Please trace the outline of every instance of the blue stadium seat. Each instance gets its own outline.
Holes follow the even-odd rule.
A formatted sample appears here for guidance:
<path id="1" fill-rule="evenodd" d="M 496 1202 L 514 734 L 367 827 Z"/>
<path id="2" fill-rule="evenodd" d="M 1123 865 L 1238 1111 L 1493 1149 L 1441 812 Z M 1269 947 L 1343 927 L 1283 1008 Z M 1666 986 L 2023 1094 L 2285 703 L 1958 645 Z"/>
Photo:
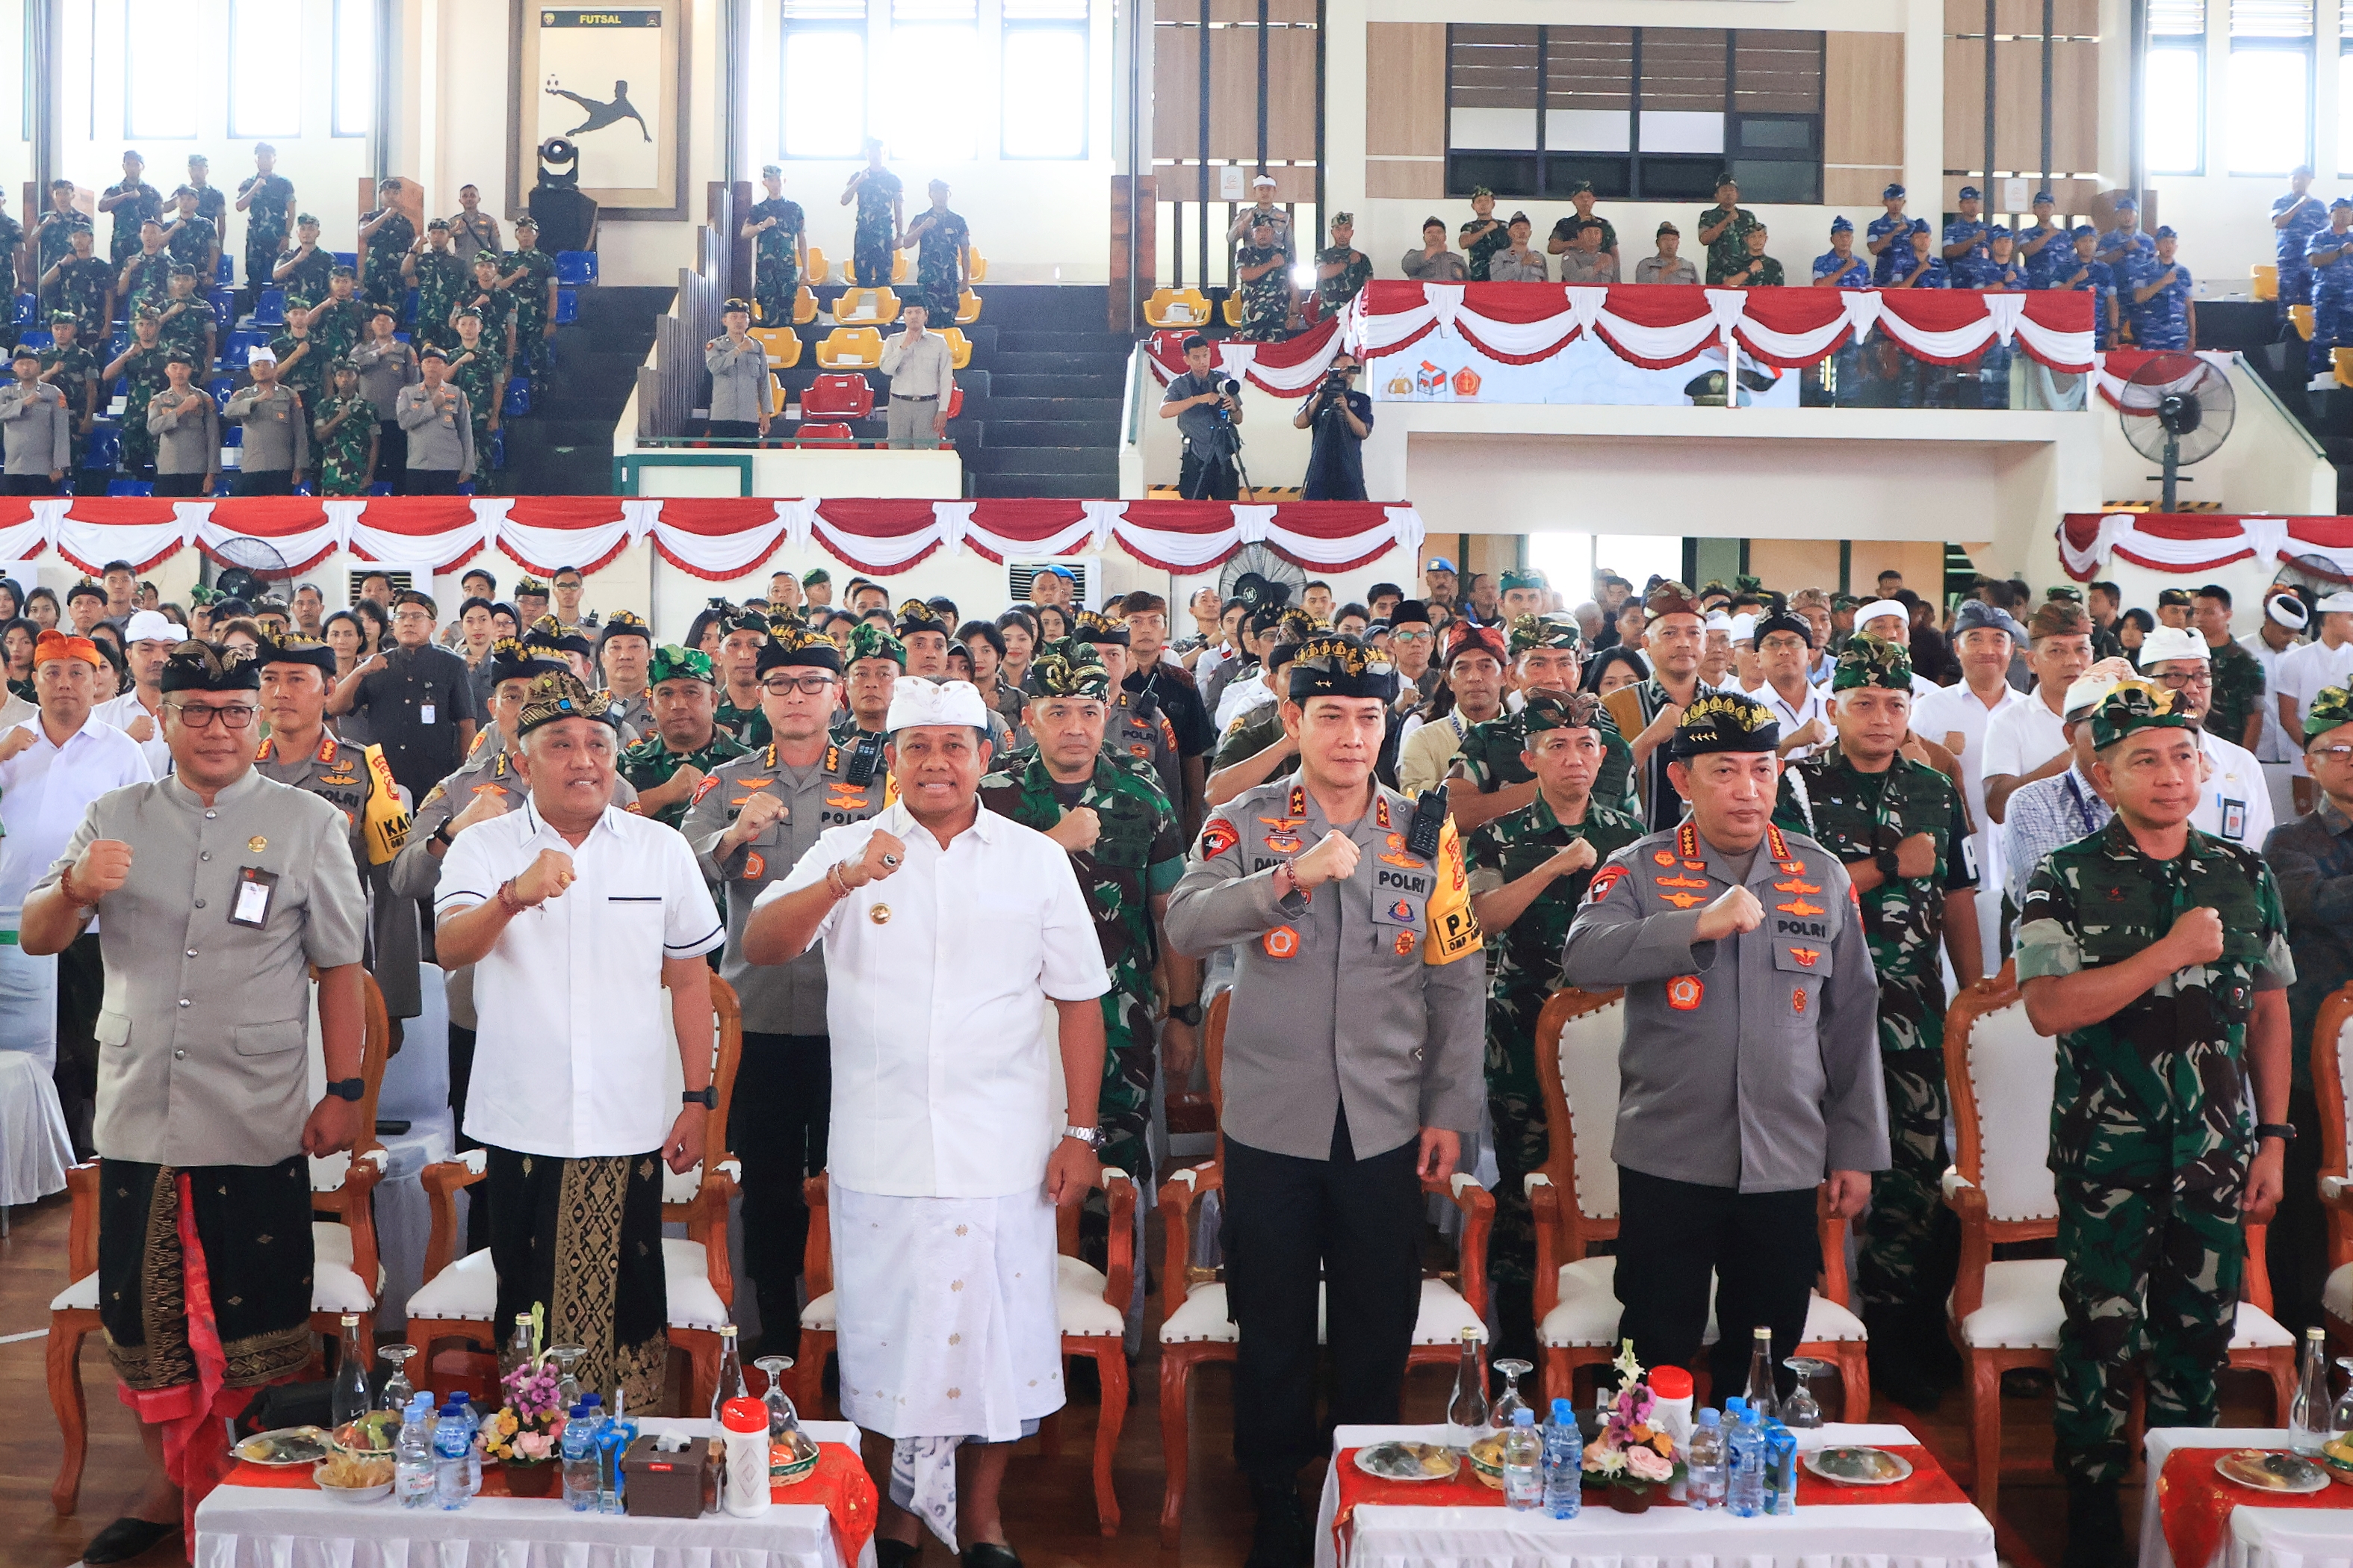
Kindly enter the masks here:
<path id="1" fill-rule="evenodd" d="M 243 426 L 241 423 L 237 424 L 224 425 L 222 432 L 224 448 L 237 448 L 242 447 Z"/>
<path id="2" fill-rule="evenodd" d="M 529 416 L 532 405 L 532 387 L 529 376 L 518 375 L 511 379 L 507 386 L 501 410 L 503 418 L 515 418 Z"/>
<path id="3" fill-rule="evenodd" d="M 396 331 L 394 336 L 396 341 L 406 343 L 411 341 L 409 332 L 403 331 Z"/>
<path id="4" fill-rule="evenodd" d="M 252 318 L 255 325 L 275 327 L 284 324 L 286 295 L 282 289 L 270 288 L 260 290 Z"/>
<path id="5" fill-rule="evenodd" d="M 119 357 L 129 351 L 132 343 L 132 334 L 127 331 L 117 331 L 110 336 L 108 360 Z"/>
<path id="6" fill-rule="evenodd" d="M 94 424 L 90 433 L 84 439 L 83 465 L 85 468 L 101 470 L 116 468 L 121 453 L 121 434 L 119 429 L 108 422 L 100 421 Z"/>
<path id="7" fill-rule="evenodd" d="M 406 290 L 403 310 L 403 319 L 414 321 L 416 318 L 420 290 L 411 288 Z"/>
<path id="8" fill-rule="evenodd" d="M 220 327 L 226 328 L 233 324 L 235 310 L 235 290 L 223 286 L 215 289 L 208 293 L 208 302 Z"/>
<path id="9" fill-rule="evenodd" d="M 269 333 L 237 328 L 227 333 L 221 351 L 224 362 L 238 369 L 242 369 L 247 355 L 251 348 L 266 344 L 270 339 Z"/>
<path id="10" fill-rule="evenodd" d="M 505 466 L 505 458 L 503 438 L 504 431 L 490 431 L 490 468 L 496 469 L 503 469 Z"/>
<path id="11" fill-rule="evenodd" d="M 225 247 L 217 258 L 216 282 L 224 286 L 232 284 L 234 280 L 234 264 L 232 257 Z"/>
<path id="12" fill-rule="evenodd" d="M 351 253 L 336 252 L 332 254 L 335 266 L 348 267 L 357 269 L 359 263 L 357 252 Z"/>
<path id="13" fill-rule="evenodd" d="M 570 324 L 577 319 L 578 310 L 577 291 L 572 288 L 559 287 L 554 320 L 559 324 Z"/>
<path id="14" fill-rule="evenodd" d="M 38 311 L 37 295 L 27 293 L 15 296 L 14 304 L 14 324 L 20 328 L 29 327 L 37 323 Z"/>
<path id="15" fill-rule="evenodd" d="M 577 287 L 596 284 L 598 278 L 598 260 L 596 253 L 582 251 L 563 251 L 555 257 L 556 277 L 560 285 Z"/>
<path id="16" fill-rule="evenodd" d="M 153 497 L 153 486 L 150 482 L 131 479 L 115 479 L 109 481 L 107 493 L 110 498 L 123 497 Z"/>
<path id="17" fill-rule="evenodd" d="M 216 375 L 207 381 L 206 389 L 216 404 L 216 409 L 224 408 L 235 387 L 235 377 L 228 375 Z"/>
<path id="18" fill-rule="evenodd" d="M 370 485 L 366 494 L 371 497 L 382 497 L 393 495 L 392 488 L 389 484 L 378 483 Z"/>
<path id="19" fill-rule="evenodd" d="M 20 332 L 19 345 L 46 351 L 54 344 L 54 334 L 47 329 L 34 328 Z"/>

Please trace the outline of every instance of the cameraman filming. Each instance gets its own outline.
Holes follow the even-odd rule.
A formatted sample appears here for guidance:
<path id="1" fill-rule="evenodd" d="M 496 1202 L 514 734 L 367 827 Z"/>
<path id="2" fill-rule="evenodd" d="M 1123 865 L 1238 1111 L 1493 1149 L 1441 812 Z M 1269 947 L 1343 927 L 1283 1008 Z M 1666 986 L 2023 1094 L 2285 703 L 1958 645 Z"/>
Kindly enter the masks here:
<path id="1" fill-rule="evenodd" d="M 1239 383 L 1212 372 L 1214 350 L 1208 339 L 1195 333 L 1184 341 L 1188 372 L 1169 381 L 1159 416 L 1176 419 L 1185 443 L 1180 467 L 1179 493 L 1184 499 L 1233 500 L 1240 497 L 1236 457 L 1240 440 L 1235 429 L 1244 416 L 1238 400 Z"/>
<path id="2" fill-rule="evenodd" d="M 1367 437 L 1374 419 L 1371 399 L 1350 385 L 1360 370 L 1354 355 L 1343 350 L 1335 358 L 1322 384 L 1293 417 L 1294 428 L 1314 430 L 1313 447 L 1303 483 L 1303 499 L 1311 500 L 1366 500 L 1360 446 Z"/>

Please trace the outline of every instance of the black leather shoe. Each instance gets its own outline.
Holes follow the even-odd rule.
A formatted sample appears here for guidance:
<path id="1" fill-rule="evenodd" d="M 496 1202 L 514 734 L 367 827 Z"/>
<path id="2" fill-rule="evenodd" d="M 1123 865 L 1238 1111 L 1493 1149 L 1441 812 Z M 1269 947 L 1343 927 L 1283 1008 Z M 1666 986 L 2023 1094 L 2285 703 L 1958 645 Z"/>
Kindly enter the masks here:
<path id="1" fill-rule="evenodd" d="M 1279 1482 L 1253 1481 L 1250 1488 L 1257 1518 L 1244 1568 L 1298 1568 L 1309 1560 L 1310 1530 L 1294 1486 Z"/>
<path id="2" fill-rule="evenodd" d="M 921 1539 L 914 1542 L 902 1542 L 876 1534 L 874 1541 L 878 1568 L 910 1568 L 920 1560 L 922 1551 Z"/>
<path id="3" fill-rule="evenodd" d="M 2135 1560 L 2126 1542 L 2117 1483 L 2092 1481 L 2070 1477 L 2068 1483 L 2068 1531 L 2062 1568 L 2122 1568 Z"/>
<path id="4" fill-rule="evenodd" d="M 82 1563 L 91 1566 L 125 1563 L 142 1556 L 166 1540 L 181 1533 L 182 1526 L 179 1522 L 161 1523 L 128 1517 L 118 1518 L 97 1533 L 83 1552 Z"/>
<path id="5" fill-rule="evenodd" d="M 1021 1562 L 1017 1553 L 1008 1545 L 986 1542 L 975 1542 L 965 1550 L 961 1555 L 962 1568 L 1021 1568 Z"/>

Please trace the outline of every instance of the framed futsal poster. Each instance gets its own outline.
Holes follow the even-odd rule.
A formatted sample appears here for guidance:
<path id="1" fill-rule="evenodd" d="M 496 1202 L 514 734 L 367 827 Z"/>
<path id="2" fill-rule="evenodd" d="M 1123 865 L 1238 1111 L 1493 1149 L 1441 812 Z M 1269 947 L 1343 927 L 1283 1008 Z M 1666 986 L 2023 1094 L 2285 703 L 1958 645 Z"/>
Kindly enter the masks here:
<path id="1" fill-rule="evenodd" d="M 577 184 L 607 219 L 678 219 L 687 216 L 689 71 L 687 0 L 654 0 L 597 7 L 537 5 L 512 0 L 509 180 L 512 208 L 519 212 L 540 174 L 539 149 L 551 139 L 565 139 L 578 150 Z"/>

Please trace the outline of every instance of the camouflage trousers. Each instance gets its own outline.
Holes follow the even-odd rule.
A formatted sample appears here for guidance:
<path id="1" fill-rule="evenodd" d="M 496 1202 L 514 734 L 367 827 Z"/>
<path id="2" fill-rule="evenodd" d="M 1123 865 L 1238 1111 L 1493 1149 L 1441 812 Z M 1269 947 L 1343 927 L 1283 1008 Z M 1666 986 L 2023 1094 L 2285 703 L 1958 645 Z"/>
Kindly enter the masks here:
<path id="1" fill-rule="evenodd" d="M 754 297 L 759 324 L 771 327 L 790 325 L 798 283 L 797 258 L 791 255 L 762 255 L 755 258 Z"/>
<path id="2" fill-rule="evenodd" d="M 2238 1183 L 2220 1189 L 2150 1191 L 2061 1176 L 2057 1179 L 2058 1252 L 2067 1262 L 2059 1286 L 2064 1315 L 2056 1358 L 2055 1458 L 2065 1475 L 2093 1481 L 2121 1480 L 2132 1460 L 2126 1436 L 2129 1399 L 2126 1369 L 2139 1362 L 2149 1426 L 2212 1426 L 2218 1415 L 2216 1373 L 2225 1365 L 2245 1263 Z"/>
<path id="3" fill-rule="evenodd" d="M 1491 1027 L 1487 1035 L 1485 1069 L 1489 1109 L 1498 1169 L 1489 1255 L 1490 1279 L 1499 1284 L 1528 1285 L 1535 1278 L 1535 1239 L 1532 1212 L 1525 1189 L 1525 1176 L 1542 1169 L 1548 1154 L 1548 1132 L 1534 1040 L 1530 1034 L 1514 1029 Z"/>
<path id="4" fill-rule="evenodd" d="M 127 395 L 124 414 L 121 422 L 121 449 L 120 467 L 124 473 L 135 478 L 156 462 L 156 437 L 147 427 L 146 414 L 152 393 L 135 392 Z"/>
<path id="5" fill-rule="evenodd" d="M 1890 1135 L 1891 1164 L 1873 1178 L 1870 1210 L 1864 1220 L 1856 1283 L 1862 1304 L 1896 1306 L 1942 1300 L 1954 1278 L 1957 1258 L 1957 1224 L 1941 1202 L 1941 1178 L 1948 1162 L 1944 1134 L 1948 1098 L 1941 1044 L 1941 1016 L 1902 1027 L 1918 1038 L 1896 1044 L 1893 1021 L 1881 1019 L 1882 1060 Z"/>
<path id="6" fill-rule="evenodd" d="M 887 216 L 882 221 L 871 225 L 860 222 L 854 230 L 850 282 L 860 287 L 873 288 L 890 286 L 893 270 L 892 229 Z"/>
<path id="7" fill-rule="evenodd" d="M 280 248 L 284 230 L 272 226 L 248 223 L 245 251 L 245 270 L 248 288 L 256 290 L 274 286 L 274 270 L 281 253 Z M 212 286 L 209 279 L 199 279 L 200 288 L 207 289 Z"/>
<path id="8" fill-rule="evenodd" d="M 1156 1037 L 1149 1003 L 1154 993 L 1148 974 L 1133 985 L 1117 984 L 1103 996 L 1105 1049 L 1096 1121 L 1104 1140 L 1099 1153 L 1102 1163 L 1124 1169 L 1134 1178 L 1140 1194 L 1150 1191 L 1152 1172 L 1148 1140 L 1151 1095 L 1156 1059 Z"/>

